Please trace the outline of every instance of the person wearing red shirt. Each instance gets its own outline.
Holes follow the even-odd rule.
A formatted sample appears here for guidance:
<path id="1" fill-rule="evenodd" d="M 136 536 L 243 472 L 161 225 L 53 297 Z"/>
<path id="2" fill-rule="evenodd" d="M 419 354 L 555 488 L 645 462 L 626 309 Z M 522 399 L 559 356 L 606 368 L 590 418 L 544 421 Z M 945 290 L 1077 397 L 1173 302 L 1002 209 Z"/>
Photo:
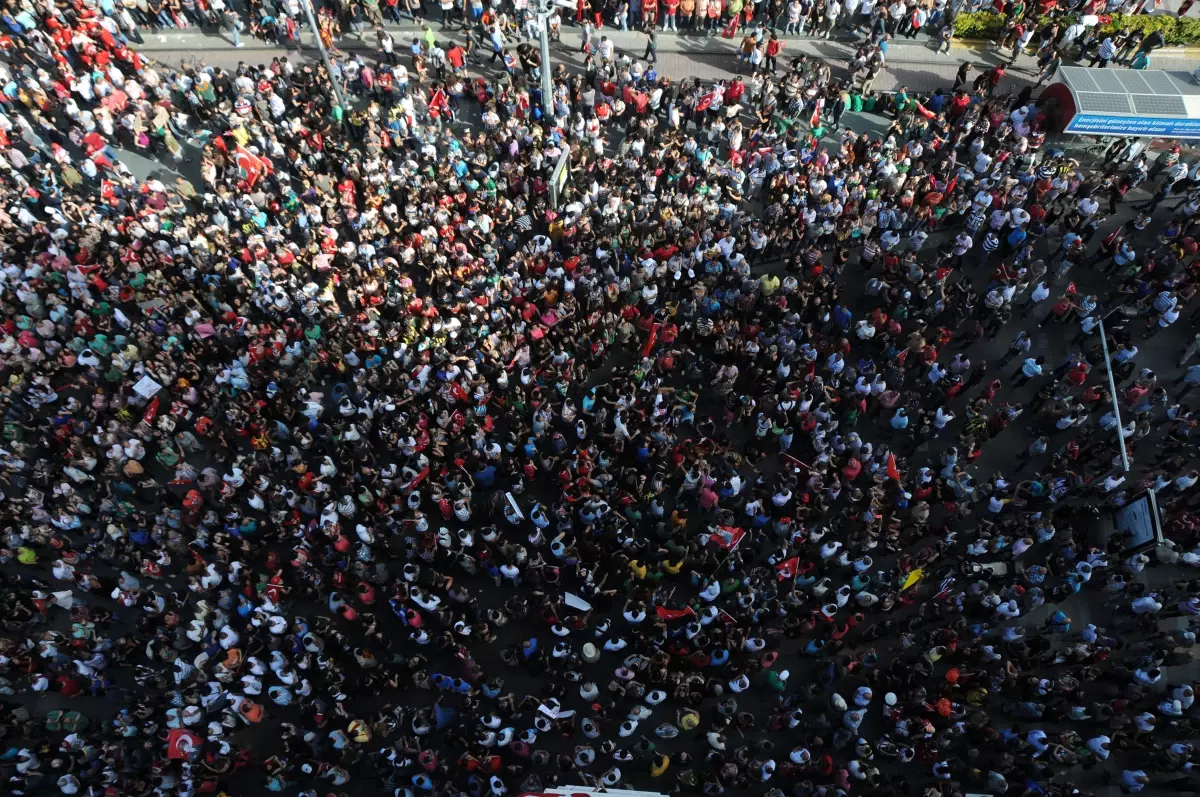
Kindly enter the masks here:
<path id="1" fill-rule="evenodd" d="M 643 0 L 643 24 L 644 28 L 649 29 L 653 28 L 656 23 L 658 14 L 658 0 Z"/>
<path id="2" fill-rule="evenodd" d="M 663 22 L 663 31 L 668 30 L 677 31 L 677 14 L 680 0 L 663 0 L 664 19 Z"/>
<path id="3" fill-rule="evenodd" d="M 725 89 L 723 98 L 726 105 L 731 105 L 739 102 L 745 91 L 745 87 L 741 77 L 739 76 Z"/>
<path id="4" fill-rule="evenodd" d="M 446 52 L 446 60 L 451 66 L 453 73 L 458 75 L 463 73 L 465 65 L 465 50 L 455 42 Z"/>
<path id="5" fill-rule="evenodd" d="M 960 117 L 965 113 L 970 104 L 970 96 L 965 92 L 960 91 L 954 97 L 948 111 L 948 116 L 953 119 Z"/>
<path id="6" fill-rule="evenodd" d="M 1066 377 L 1066 381 L 1073 386 L 1079 386 L 1083 385 L 1087 378 L 1088 374 L 1088 366 L 1084 363 L 1078 363 L 1067 372 Z"/>
<path id="7" fill-rule="evenodd" d="M 83 142 L 86 154 L 90 157 L 100 152 L 111 160 L 116 158 L 116 153 L 109 146 L 105 139 L 94 130 L 83 136 Z"/>
<path id="8" fill-rule="evenodd" d="M 777 59 L 783 48 L 783 42 L 778 38 L 777 34 L 772 33 L 766 45 L 764 63 L 765 67 L 770 73 L 775 74 L 777 67 Z"/>

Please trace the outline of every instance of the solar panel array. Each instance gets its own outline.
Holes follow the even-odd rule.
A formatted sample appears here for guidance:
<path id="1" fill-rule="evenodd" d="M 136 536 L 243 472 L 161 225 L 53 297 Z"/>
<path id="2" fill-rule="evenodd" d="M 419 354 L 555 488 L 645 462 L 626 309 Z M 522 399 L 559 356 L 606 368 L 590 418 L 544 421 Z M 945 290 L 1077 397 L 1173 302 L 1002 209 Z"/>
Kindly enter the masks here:
<path id="1" fill-rule="evenodd" d="M 1117 94 L 1077 91 L 1078 111 L 1089 113 L 1132 114 L 1133 111 L 1129 96 L 1123 93 Z"/>
<path id="2" fill-rule="evenodd" d="M 1158 95 L 1136 94 L 1131 96 L 1135 112 L 1140 115 L 1173 116 L 1186 116 L 1186 110 L 1183 99 L 1179 96 L 1167 95 Z"/>
<path id="3" fill-rule="evenodd" d="M 1078 104 L 1077 110 L 1082 113 L 1151 116 L 1184 117 L 1188 116 L 1184 96 L 1200 96 L 1200 86 L 1189 80 L 1187 74 L 1156 71 L 1092 69 L 1077 67 L 1063 67 L 1061 71 L 1063 81 L 1074 90 Z"/>

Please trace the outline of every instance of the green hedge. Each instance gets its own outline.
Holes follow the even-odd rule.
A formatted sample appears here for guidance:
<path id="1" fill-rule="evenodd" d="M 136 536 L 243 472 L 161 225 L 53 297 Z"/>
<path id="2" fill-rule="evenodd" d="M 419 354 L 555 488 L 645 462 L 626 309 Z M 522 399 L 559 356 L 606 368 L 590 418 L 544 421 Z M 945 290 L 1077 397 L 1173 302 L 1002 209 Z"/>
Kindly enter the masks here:
<path id="1" fill-rule="evenodd" d="M 1101 15 L 1100 33 L 1113 34 L 1126 29 L 1140 30 L 1147 35 L 1155 31 L 1162 31 L 1168 44 L 1200 44 L 1200 19 L 1187 17 L 1179 18 L 1172 15 Z M 997 39 L 1002 35 L 1005 19 L 1003 15 L 992 12 L 959 13 L 954 21 L 955 37 L 965 39 Z M 1065 26 L 1074 20 L 1074 15 L 1060 18 L 1060 24 Z M 1039 29 L 1047 20 L 1042 18 L 1034 20 Z"/>
<path id="2" fill-rule="evenodd" d="M 983 39 L 994 40 L 1000 36 L 1004 26 L 1005 16 L 992 12 L 976 12 L 974 13 L 959 13 L 954 19 L 954 34 L 956 38 L 969 39 Z"/>
<path id="3" fill-rule="evenodd" d="M 1108 15 L 1110 21 L 1101 23 L 1100 29 L 1104 34 L 1118 33 L 1126 29 L 1139 30 L 1147 35 L 1155 31 L 1162 31 L 1168 44 L 1200 44 L 1200 19 L 1187 17 L 1179 18 L 1169 14 L 1152 16 L 1144 15 L 1117 15 Z"/>

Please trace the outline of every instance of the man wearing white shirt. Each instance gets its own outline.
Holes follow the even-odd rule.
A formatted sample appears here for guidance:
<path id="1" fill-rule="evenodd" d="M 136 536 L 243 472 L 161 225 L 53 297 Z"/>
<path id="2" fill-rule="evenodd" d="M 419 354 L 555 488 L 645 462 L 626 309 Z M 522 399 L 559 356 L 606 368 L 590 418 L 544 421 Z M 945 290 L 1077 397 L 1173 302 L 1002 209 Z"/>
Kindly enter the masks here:
<path id="1" fill-rule="evenodd" d="M 1099 759 L 1103 761 L 1108 759 L 1110 755 L 1110 750 L 1111 738 L 1105 735 L 1099 735 L 1088 740 L 1086 744 L 1089 750 Z"/>
<path id="2" fill-rule="evenodd" d="M 1156 613 L 1162 609 L 1162 604 L 1157 600 L 1155 594 L 1149 594 L 1134 599 L 1131 603 L 1130 607 L 1134 614 L 1142 615 Z"/>
<path id="3" fill-rule="evenodd" d="M 1073 43 L 1085 32 L 1086 28 L 1081 22 L 1075 22 L 1066 28 L 1061 37 L 1058 47 L 1059 51 L 1064 53 L 1068 51 Z"/>
<path id="4" fill-rule="evenodd" d="M 827 0 L 822 37 L 826 39 L 830 38 L 833 29 L 841 15 L 842 11 L 842 5 L 841 0 Z"/>

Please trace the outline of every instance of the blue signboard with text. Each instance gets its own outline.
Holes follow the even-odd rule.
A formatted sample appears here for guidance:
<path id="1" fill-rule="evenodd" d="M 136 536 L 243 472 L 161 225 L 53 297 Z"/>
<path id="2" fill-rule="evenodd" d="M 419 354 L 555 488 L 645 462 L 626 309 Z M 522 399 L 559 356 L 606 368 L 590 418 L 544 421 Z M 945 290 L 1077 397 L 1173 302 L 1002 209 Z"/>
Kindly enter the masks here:
<path id="1" fill-rule="evenodd" d="M 1200 118 L 1172 118 L 1137 116 L 1129 116 L 1077 113 L 1071 120 L 1064 132 L 1089 135 L 1135 135 L 1182 138 L 1200 138 Z"/>

